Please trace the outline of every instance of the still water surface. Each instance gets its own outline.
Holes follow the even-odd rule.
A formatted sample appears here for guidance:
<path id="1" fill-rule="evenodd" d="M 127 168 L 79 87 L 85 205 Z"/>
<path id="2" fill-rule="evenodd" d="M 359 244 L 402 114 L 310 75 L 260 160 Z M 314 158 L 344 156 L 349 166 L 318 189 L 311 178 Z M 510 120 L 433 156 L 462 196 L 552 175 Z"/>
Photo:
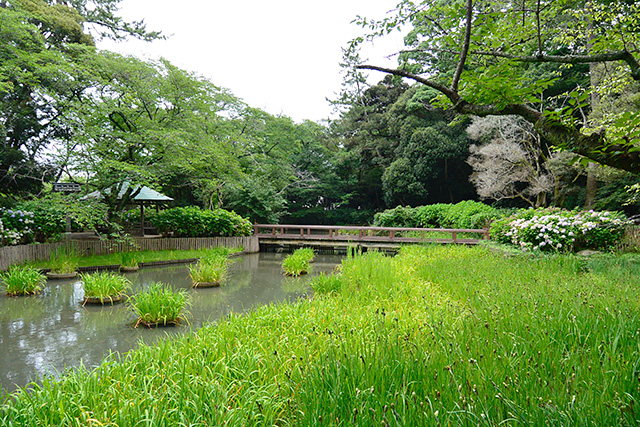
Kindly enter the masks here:
<path id="1" fill-rule="evenodd" d="M 256 306 L 299 298 L 309 292 L 308 277 L 321 272 L 331 272 L 340 261 L 339 255 L 317 255 L 310 275 L 297 278 L 283 277 L 280 265 L 285 254 L 271 253 L 258 253 L 235 258 L 225 286 L 218 288 L 192 289 L 187 264 L 143 269 L 136 273 L 128 273 L 127 277 L 133 282 L 133 293 L 156 281 L 171 284 L 174 289 L 187 289 L 192 301 L 188 325 L 155 329 L 133 328 L 134 317 L 125 304 L 110 306 L 82 306 L 83 290 L 80 280 L 49 281 L 42 295 L 27 297 L 0 297 L 0 382 L 4 394 L 37 379 L 39 375 L 54 374 L 79 365 L 96 366 L 110 352 L 125 352 L 135 347 L 141 341 L 149 344 L 158 339 L 196 329 L 210 321 L 215 321 L 232 312 L 239 313 L 245 312 Z"/>

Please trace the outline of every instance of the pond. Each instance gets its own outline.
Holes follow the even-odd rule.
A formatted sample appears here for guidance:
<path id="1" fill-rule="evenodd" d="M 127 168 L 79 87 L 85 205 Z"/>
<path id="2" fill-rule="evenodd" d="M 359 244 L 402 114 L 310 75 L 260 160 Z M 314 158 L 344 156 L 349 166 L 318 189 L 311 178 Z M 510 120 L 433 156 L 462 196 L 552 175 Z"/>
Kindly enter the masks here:
<path id="1" fill-rule="evenodd" d="M 192 289 L 187 265 L 182 264 L 165 267 L 145 268 L 136 273 L 128 273 L 127 277 L 133 282 L 133 293 L 156 281 L 171 284 L 174 289 L 186 288 L 192 298 L 188 325 L 153 329 L 141 327 L 133 329 L 134 317 L 125 304 L 110 306 L 81 306 L 84 293 L 80 280 L 49 281 L 42 294 L 29 297 L 0 297 L 0 384 L 5 391 L 12 391 L 45 374 L 57 375 L 65 369 L 75 367 L 81 363 L 85 366 L 95 366 L 111 352 L 125 352 L 136 347 L 139 341 L 149 344 L 156 340 L 197 329 L 206 322 L 215 321 L 231 313 L 243 313 L 256 306 L 281 301 L 290 301 L 307 295 L 310 290 L 308 278 L 321 272 L 331 272 L 340 261 L 340 255 L 317 255 L 310 275 L 296 278 L 284 277 L 281 272 L 281 262 L 286 254 L 276 253 L 255 253 L 233 259 L 226 285 L 218 288 Z"/>

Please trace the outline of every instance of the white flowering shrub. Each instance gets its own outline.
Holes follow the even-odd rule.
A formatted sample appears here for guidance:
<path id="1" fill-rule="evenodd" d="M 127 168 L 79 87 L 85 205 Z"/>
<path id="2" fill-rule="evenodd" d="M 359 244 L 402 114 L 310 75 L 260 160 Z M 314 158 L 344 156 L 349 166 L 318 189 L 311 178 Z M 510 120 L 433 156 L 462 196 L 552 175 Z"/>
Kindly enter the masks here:
<path id="1" fill-rule="evenodd" d="M 33 212 L 19 210 L 15 210 L 2 208 L 0 211 L 0 246 L 15 245 L 31 242 L 33 240 L 34 230 L 34 216 Z"/>
<path id="2" fill-rule="evenodd" d="M 512 244 L 526 250 L 555 251 L 572 251 L 584 249 L 590 249 L 605 250 L 611 248 L 623 238 L 626 222 L 623 215 L 615 212 L 571 211 L 553 208 L 531 209 L 521 210 L 511 216 L 494 221 L 491 226 L 491 237 L 498 242 Z"/>

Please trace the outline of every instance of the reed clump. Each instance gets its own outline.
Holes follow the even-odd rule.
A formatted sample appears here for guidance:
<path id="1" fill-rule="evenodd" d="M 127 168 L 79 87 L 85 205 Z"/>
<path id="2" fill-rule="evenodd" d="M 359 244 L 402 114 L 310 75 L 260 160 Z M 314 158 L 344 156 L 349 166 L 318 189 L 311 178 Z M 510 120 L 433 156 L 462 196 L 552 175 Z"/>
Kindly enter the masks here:
<path id="1" fill-rule="evenodd" d="M 292 253 L 295 255 L 303 258 L 309 260 L 307 261 L 312 262 L 315 258 L 315 251 L 311 248 L 299 248 L 301 249 L 297 249 Z"/>
<path id="2" fill-rule="evenodd" d="M 189 297 L 184 290 L 175 291 L 168 285 L 158 282 L 154 282 L 144 291 L 132 296 L 129 300 L 129 307 L 137 317 L 136 326 L 142 325 L 150 327 L 173 325 L 185 320 L 186 308 L 190 303 Z"/>
<path id="3" fill-rule="evenodd" d="M 7 295 L 11 296 L 32 295 L 40 293 L 46 284 L 46 277 L 38 270 L 34 268 L 25 266 L 14 266 L 4 273 L 0 273 L 0 279 Z"/>
<path id="4" fill-rule="evenodd" d="M 190 276 L 193 282 L 193 287 L 214 286 L 218 286 L 222 283 L 228 272 L 228 267 L 230 263 L 228 255 L 222 252 L 215 252 L 213 253 L 208 253 L 195 264 L 189 267 Z"/>
<path id="5" fill-rule="evenodd" d="M 296 249 L 292 254 L 286 256 L 282 262 L 282 269 L 284 274 L 288 276 L 292 276 L 296 277 L 308 273 L 310 264 L 315 256 L 315 254 L 313 250 L 309 248 Z"/>
<path id="6" fill-rule="evenodd" d="M 636 258 L 606 257 L 590 260 L 564 255 L 529 258 L 506 258 L 482 248 L 448 247 L 405 248 L 394 258 L 371 252 L 345 259 L 335 285 L 323 297 L 262 307 L 242 316 L 231 315 L 192 334 L 137 349 L 121 356 L 113 356 L 92 371 L 80 369 L 8 396 L 0 408 L 0 424 L 28 426 L 92 424 L 132 425 L 144 419 L 145 425 L 443 425 L 460 426 L 533 425 L 618 426 L 635 425 L 640 391 L 638 383 L 640 312 L 640 261 Z"/>
<path id="7" fill-rule="evenodd" d="M 120 261 L 120 266 L 129 269 L 137 268 L 139 265 L 139 257 L 136 252 L 132 251 L 127 251 L 119 253 Z"/>
<path id="8" fill-rule="evenodd" d="M 58 274 L 70 274 L 75 273 L 78 267 L 79 257 L 78 253 L 75 250 L 59 249 L 54 251 L 50 255 L 50 260 L 47 266 L 51 271 L 51 273 Z"/>
<path id="9" fill-rule="evenodd" d="M 85 302 L 111 303 L 120 301 L 131 286 L 131 282 L 122 275 L 111 272 L 98 272 L 90 274 L 82 274 L 81 278 L 85 295 Z"/>

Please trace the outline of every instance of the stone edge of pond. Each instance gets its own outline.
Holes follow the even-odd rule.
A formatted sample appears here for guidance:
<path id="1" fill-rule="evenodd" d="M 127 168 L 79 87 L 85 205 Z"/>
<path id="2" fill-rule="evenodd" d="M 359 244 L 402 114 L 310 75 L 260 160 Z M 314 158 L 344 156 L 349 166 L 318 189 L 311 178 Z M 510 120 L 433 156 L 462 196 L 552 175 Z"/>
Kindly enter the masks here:
<path id="1" fill-rule="evenodd" d="M 138 263 L 140 268 L 180 264 L 192 263 L 198 261 L 200 258 L 186 258 L 188 259 L 166 260 L 143 262 Z M 113 264 L 111 265 L 104 265 L 92 266 L 78 267 L 76 271 L 81 273 L 84 272 L 93 272 L 109 270 L 119 270 L 121 264 Z M 230 258 L 236 257 L 248 254 L 249 253 L 245 251 L 229 254 Z M 51 269 L 45 268 L 39 271 L 44 274 L 51 271 Z"/>

